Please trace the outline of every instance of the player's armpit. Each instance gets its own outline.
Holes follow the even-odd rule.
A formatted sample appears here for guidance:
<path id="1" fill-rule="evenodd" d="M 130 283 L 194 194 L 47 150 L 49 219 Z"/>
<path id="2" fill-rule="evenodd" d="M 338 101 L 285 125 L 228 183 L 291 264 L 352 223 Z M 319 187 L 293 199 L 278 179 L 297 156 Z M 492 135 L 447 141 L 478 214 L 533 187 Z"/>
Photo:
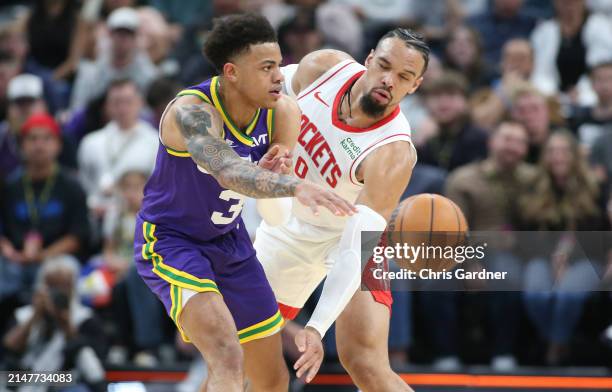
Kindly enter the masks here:
<path id="1" fill-rule="evenodd" d="M 400 199 L 408 184 L 417 158 L 415 148 L 407 141 L 396 141 L 380 147 L 371 153 L 360 165 L 358 176 L 363 178 L 364 186 L 357 199 L 356 204 L 366 205 L 381 215 L 388 221 L 393 211 L 398 204 Z"/>
<path id="2" fill-rule="evenodd" d="M 304 89 L 331 68 L 342 61 L 349 59 L 353 59 L 350 55 L 344 52 L 332 49 L 322 49 L 310 53 L 303 58 L 300 62 L 297 70 L 293 76 L 291 83 L 292 90 L 297 96 Z"/>

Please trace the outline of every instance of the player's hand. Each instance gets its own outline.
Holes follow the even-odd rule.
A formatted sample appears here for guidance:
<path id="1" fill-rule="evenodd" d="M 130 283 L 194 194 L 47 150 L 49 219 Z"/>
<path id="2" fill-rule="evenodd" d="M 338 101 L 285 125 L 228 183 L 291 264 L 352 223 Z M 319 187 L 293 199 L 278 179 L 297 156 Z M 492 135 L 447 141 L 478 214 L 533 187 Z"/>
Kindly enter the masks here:
<path id="1" fill-rule="evenodd" d="M 274 172 L 279 174 L 290 175 L 292 168 L 292 152 L 287 150 L 282 154 L 280 154 L 281 149 L 279 145 L 275 145 L 269 149 L 259 161 L 258 165 L 263 168 Z"/>
<path id="2" fill-rule="evenodd" d="M 298 349 L 302 354 L 294 365 L 294 370 L 296 370 L 296 376 L 301 379 L 305 375 L 304 382 L 309 383 L 315 377 L 322 363 L 324 352 L 321 340 L 321 335 L 314 328 L 306 327 L 295 336 L 295 342 Z"/>
<path id="3" fill-rule="evenodd" d="M 297 185 L 295 192 L 295 196 L 299 202 L 311 208 L 312 211 L 315 216 L 319 216 L 318 206 L 322 206 L 326 208 L 335 215 L 340 216 L 352 215 L 358 211 L 355 206 L 333 192 L 313 183 L 305 181 Z"/>

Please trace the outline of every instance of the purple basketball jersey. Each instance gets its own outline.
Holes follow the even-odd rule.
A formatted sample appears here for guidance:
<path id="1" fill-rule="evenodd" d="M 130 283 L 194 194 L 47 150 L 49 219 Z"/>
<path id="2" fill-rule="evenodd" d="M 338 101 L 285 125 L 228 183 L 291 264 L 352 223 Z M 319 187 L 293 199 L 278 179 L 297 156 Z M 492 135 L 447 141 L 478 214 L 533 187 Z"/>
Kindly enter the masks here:
<path id="1" fill-rule="evenodd" d="M 154 171 L 145 188 L 143 204 L 140 213 L 141 219 L 174 231 L 198 241 L 207 241 L 233 230 L 241 221 L 240 214 L 244 200 L 244 196 L 220 186 L 216 179 L 197 166 L 186 151 L 174 151 L 160 143 Z M 243 159 L 258 162 L 268 149 L 271 140 L 274 117 L 274 109 L 259 109 L 250 124 L 243 131 L 234 125 L 224 107 L 218 92 L 218 76 L 204 82 L 182 91 L 178 95 L 195 95 L 216 108 L 223 118 L 223 139 Z"/>

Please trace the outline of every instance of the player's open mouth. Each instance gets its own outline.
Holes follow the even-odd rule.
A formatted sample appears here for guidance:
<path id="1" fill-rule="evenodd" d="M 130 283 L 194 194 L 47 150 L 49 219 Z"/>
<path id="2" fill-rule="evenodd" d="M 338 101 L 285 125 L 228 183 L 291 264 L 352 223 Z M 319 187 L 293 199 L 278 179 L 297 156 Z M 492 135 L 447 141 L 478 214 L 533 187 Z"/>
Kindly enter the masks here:
<path id="1" fill-rule="evenodd" d="M 376 100 L 382 103 L 385 103 L 390 101 L 391 99 L 390 94 L 386 91 L 382 89 L 377 89 L 373 90 L 372 95 Z"/>
<path id="2" fill-rule="evenodd" d="M 276 98 L 278 98 L 280 97 L 282 88 L 280 87 L 273 89 L 268 92 Z"/>

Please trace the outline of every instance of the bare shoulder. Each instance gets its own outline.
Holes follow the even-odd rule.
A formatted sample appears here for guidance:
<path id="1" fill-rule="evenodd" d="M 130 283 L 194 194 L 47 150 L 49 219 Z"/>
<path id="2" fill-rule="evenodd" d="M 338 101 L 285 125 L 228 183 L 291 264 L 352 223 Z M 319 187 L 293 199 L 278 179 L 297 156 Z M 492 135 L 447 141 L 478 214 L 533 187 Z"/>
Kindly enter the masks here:
<path id="1" fill-rule="evenodd" d="M 221 116 L 215 108 L 211 105 L 202 101 L 199 97 L 190 95 L 179 97 L 168 106 L 165 111 L 162 123 L 160 124 L 161 130 L 160 136 L 162 141 L 166 146 L 176 150 L 183 151 L 187 149 L 184 135 L 181 131 L 179 121 L 185 121 L 187 112 L 202 114 L 207 118 L 209 118 L 212 126 L 209 129 L 215 130 L 214 136 L 220 136 L 223 124 Z"/>
<path id="2" fill-rule="evenodd" d="M 361 180 L 370 172 L 371 177 L 390 179 L 399 177 L 403 177 L 410 174 L 416 162 L 417 158 L 416 151 L 411 142 L 402 140 L 389 143 L 378 148 L 368 155 L 359 166 L 357 174 L 357 178 Z"/>
<path id="3" fill-rule="evenodd" d="M 354 60 L 349 54 L 338 50 L 330 49 L 322 49 L 310 53 L 303 58 L 300 62 L 297 70 L 292 82 L 292 87 L 294 92 L 298 93 L 313 82 L 331 68 L 337 64 L 345 60 Z"/>
<path id="4" fill-rule="evenodd" d="M 392 142 L 380 147 L 373 152 L 370 157 L 373 161 L 382 162 L 389 165 L 390 168 L 396 167 L 403 168 L 407 167 L 412 168 L 416 162 L 417 157 L 415 148 L 411 142 L 404 140 Z"/>
<path id="5" fill-rule="evenodd" d="M 299 114 L 301 111 L 298 104 L 296 100 L 288 95 L 282 94 L 276 105 L 274 109 L 277 114 L 288 114 L 290 115 Z"/>

